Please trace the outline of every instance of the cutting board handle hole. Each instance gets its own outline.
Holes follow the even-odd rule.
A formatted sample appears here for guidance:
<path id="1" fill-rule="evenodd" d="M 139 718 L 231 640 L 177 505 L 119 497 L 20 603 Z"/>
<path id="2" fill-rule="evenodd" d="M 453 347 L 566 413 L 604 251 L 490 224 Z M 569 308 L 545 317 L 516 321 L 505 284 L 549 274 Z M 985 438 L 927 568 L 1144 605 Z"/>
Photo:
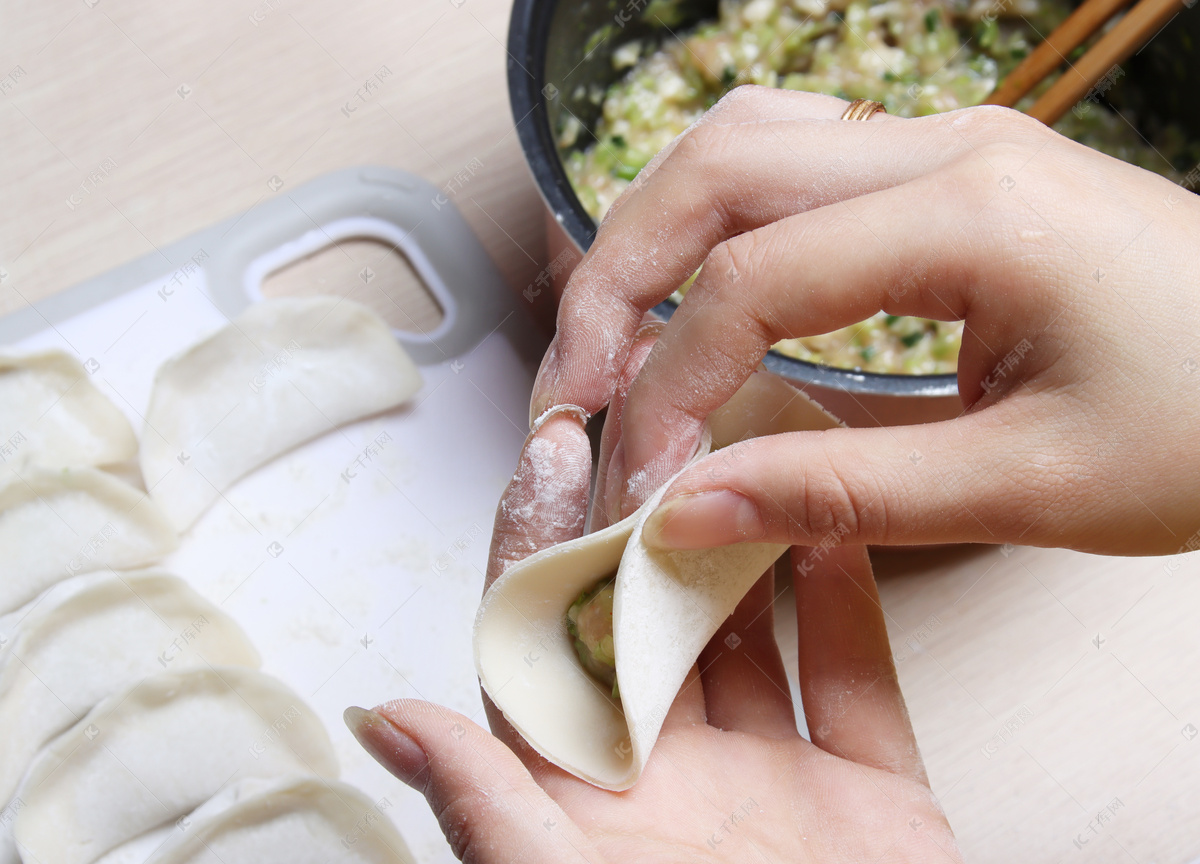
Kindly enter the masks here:
<path id="1" fill-rule="evenodd" d="M 404 252 L 393 244 L 372 237 L 362 236 L 343 239 L 325 246 L 266 275 L 261 284 L 262 297 L 333 295 L 344 296 L 368 306 L 383 317 L 394 330 L 421 336 L 430 334 L 444 322 L 445 310 Z"/>

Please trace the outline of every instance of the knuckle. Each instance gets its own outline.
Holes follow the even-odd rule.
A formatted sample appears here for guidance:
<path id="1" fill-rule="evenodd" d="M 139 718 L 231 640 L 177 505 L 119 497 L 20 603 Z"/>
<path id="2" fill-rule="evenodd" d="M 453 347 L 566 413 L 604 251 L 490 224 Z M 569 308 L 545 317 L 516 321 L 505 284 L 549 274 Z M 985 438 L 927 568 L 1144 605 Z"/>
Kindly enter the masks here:
<path id="1" fill-rule="evenodd" d="M 791 255 L 781 246 L 789 241 L 769 227 L 743 233 L 717 244 L 706 257 L 701 272 L 702 291 L 705 301 L 719 300 L 722 305 L 711 313 L 720 315 L 726 328 L 740 326 L 758 339 L 770 343 L 790 334 L 787 324 L 788 315 L 786 301 L 780 302 L 776 286 L 777 263 Z"/>
<path id="2" fill-rule="evenodd" d="M 847 527 L 855 535 L 858 520 L 852 499 L 845 487 L 838 482 L 829 482 L 830 478 L 820 478 L 825 482 L 812 482 L 813 477 L 805 485 L 805 494 L 801 502 L 803 509 L 796 523 L 806 536 L 818 541 L 835 534 L 842 534 Z"/>
<path id="3" fill-rule="evenodd" d="M 986 160 L 988 164 L 999 166 L 1007 166 L 1025 161 L 1028 155 L 1025 148 L 1018 143 L 1011 140 L 997 139 L 980 145 L 977 149 L 980 156 Z M 976 176 L 986 183 L 987 192 L 991 193 L 995 185 L 994 180 L 990 173 L 976 170 Z"/>
<path id="4" fill-rule="evenodd" d="M 687 171 L 694 171 L 710 162 L 722 151 L 729 136 L 726 128 L 717 124 L 709 123 L 698 123 L 685 132 L 676 146 L 668 161 L 676 167 L 681 161 L 687 163 Z"/>
<path id="5" fill-rule="evenodd" d="M 990 195 L 995 189 L 995 179 L 991 176 L 993 172 L 979 170 L 979 158 L 1002 174 L 1019 170 L 1029 162 L 1032 155 L 1046 145 L 1048 139 L 1058 135 L 1040 121 L 1013 109 L 1000 106 L 978 106 L 964 110 L 954 121 L 955 130 L 972 145 L 964 156 L 974 170 L 974 177 L 987 179 L 986 190 Z"/>
<path id="6" fill-rule="evenodd" d="M 729 168 L 744 161 L 737 155 L 738 141 L 733 127 L 701 122 L 686 132 L 657 172 L 663 175 L 658 180 L 672 190 L 678 211 L 703 214 L 703 221 L 708 223 L 723 236 L 735 234 L 739 202 L 730 195 Z"/>
<path id="7" fill-rule="evenodd" d="M 529 802 L 515 787 L 509 786 L 498 789 L 489 789 L 472 785 L 469 791 L 449 796 L 443 801 L 437 801 L 434 810 L 439 825 L 456 859 L 466 864 L 476 864 L 495 860 L 494 837 L 497 822 L 504 822 L 515 814 L 528 810 Z"/>
<path id="8" fill-rule="evenodd" d="M 462 862 L 474 860 L 476 856 L 472 855 L 474 836 L 472 825 L 473 815 L 480 804 L 470 796 L 452 796 L 436 812 L 437 821 L 455 857 Z"/>
<path id="9" fill-rule="evenodd" d="M 748 289 L 758 289 L 757 293 L 764 293 L 761 289 L 767 286 L 755 285 L 758 275 L 769 275 L 771 271 L 771 261 L 774 256 L 774 245 L 771 228 L 748 231 L 725 240 L 713 247 L 703 265 L 722 286 L 737 289 L 729 292 L 731 297 L 744 299 L 756 291 Z"/>
<path id="10" fill-rule="evenodd" d="M 1028 115 L 1009 107 L 994 105 L 981 105 L 965 109 L 963 114 L 970 126 L 977 131 L 998 133 L 1003 136 L 1038 131 L 1043 132 L 1047 129 L 1044 124 Z"/>
<path id="11" fill-rule="evenodd" d="M 1021 199 L 1008 195 L 997 195 L 1007 188 L 999 184 L 1010 182 L 1011 173 L 1027 160 L 1028 154 L 1022 155 L 1022 149 L 1011 141 L 993 140 L 981 144 L 949 163 L 946 167 L 943 188 L 954 193 L 947 202 L 947 206 L 958 208 L 960 220 L 972 234 L 978 225 L 991 224 L 999 214 L 1006 222 Z M 977 212 L 984 202 L 995 202 L 970 222 L 971 211 Z M 983 170 L 979 167 L 982 159 L 985 166 L 990 166 Z"/>
<path id="12" fill-rule="evenodd" d="M 744 107 L 751 107 L 762 101 L 765 95 L 769 92 L 769 88 L 751 84 L 742 84 L 729 91 L 710 109 L 709 114 L 715 116 L 719 116 Z"/>
<path id="13" fill-rule="evenodd" d="M 753 368 L 757 346 L 746 349 L 742 340 L 729 340 L 706 338 L 695 341 L 689 361 L 674 382 L 678 387 L 670 391 L 661 391 L 662 405 L 670 405 L 675 413 L 702 422 L 707 412 L 706 400 L 712 397 L 714 370 L 721 370 L 722 375 L 727 374 L 725 370 L 741 370 L 747 367 Z"/>
<path id="14" fill-rule="evenodd" d="M 797 542 L 810 543 L 834 540 L 840 543 L 855 543 L 887 537 L 887 514 L 882 497 L 859 483 L 844 476 L 831 462 L 821 466 L 806 466 L 801 469 L 797 493 L 787 506 L 788 536 Z"/>
<path id="15" fill-rule="evenodd" d="M 730 166 L 744 161 L 738 153 L 739 144 L 735 127 L 712 124 L 699 124 L 688 132 L 664 165 L 669 167 L 682 190 L 690 190 L 701 200 L 690 202 L 695 206 L 723 207 L 720 191 L 729 175 Z"/>
<path id="16" fill-rule="evenodd" d="M 733 286 L 734 282 L 751 274 L 756 243 L 752 236 L 754 231 L 720 242 L 711 249 L 704 261 L 703 270 L 708 271 L 710 284 L 716 284 L 724 288 Z"/>

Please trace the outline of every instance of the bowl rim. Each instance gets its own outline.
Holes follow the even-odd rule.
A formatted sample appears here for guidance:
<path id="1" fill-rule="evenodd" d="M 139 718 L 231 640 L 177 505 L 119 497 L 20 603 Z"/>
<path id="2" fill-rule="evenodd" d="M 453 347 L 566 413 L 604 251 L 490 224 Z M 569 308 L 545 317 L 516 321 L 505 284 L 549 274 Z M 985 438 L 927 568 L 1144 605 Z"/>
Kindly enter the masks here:
<path id="1" fill-rule="evenodd" d="M 571 185 L 550 126 L 546 102 L 559 93 L 545 94 L 545 61 L 551 12 L 557 7 L 559 0 L 513 0 L 507 39 L 507 80 L 510 105 L 524 157 L 543 201 L 572 242 L 582 251 L 586 251 L 594 240 L 597 226 L 580 202 Z M 801 361 L 770 349 L 762 360 L 767 369 L 786 378 L 849 393 L 912 397 L 941 397 L 958 396 L 957 375 L 953 373 L 922 375 L 867 372 Z M 668 299 L 654 308 L 654 314 L 667 321 L 678 306 Z"/>
<path id="2" fill-rule="evenodd" d="M 596 235 L 597 226 L 578 200 L 567 176 L 550 126 L 544 91 L 546 51 L 550 19 L 548 15 L 537 14 L 544 8 L 555 9 L 558 0 L 514 0 L 510 20 L 507 42 L 507 79 L 510 105 L 525 160 L 535 180 L 541 198 L 575 245 L 585 252 Z"/>

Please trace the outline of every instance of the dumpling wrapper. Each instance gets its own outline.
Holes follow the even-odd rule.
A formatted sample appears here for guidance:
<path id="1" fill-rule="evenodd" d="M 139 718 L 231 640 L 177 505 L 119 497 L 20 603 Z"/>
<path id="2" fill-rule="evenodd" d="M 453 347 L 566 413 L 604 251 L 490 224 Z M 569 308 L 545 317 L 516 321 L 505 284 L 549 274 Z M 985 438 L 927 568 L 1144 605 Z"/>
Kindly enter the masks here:
<path id="1" fill-rule="evenodd" d="M 364 306 L 338 297 L 270 299 L 253 305 L 224 328 L 165 362 L 157 371 L 146 416 L 140 463 L 148 489 L 179 532 L 184 530 L 240 477 L 301 443 L 341 425 L 400 405 L 420 389 L 421 375 L 381 317 Z"/>
<path id="2" fill-rule="evenodd" d="M 386 797 L 374 802 L 359 790 L 345 783 L 313 777 L 301 777 L 268 782 L 253 780 L 244 781 L 201 806 L 172 829 L 171 836 L 145 864 L 259 864 L 276 861 L 292 864 L 324 864 L 335 861 L 351 864 L 411 864 L 416 861 L 386 811 L 394 805 Z"/>
<path id="3" fill-rule="evenodd" d="M 763 572 L 788 548 L 785 544 L 745 543 L 703 550 L 667 552 L 650 549 L 642 540 L 642 526 L 670 486 L 667 482 L 631 516 L 598 532 L 546 549 L 512 566 L 489 588 L 478 611 L 474 634 L 475 664 L 484 690 L 518 732 L 546 759 L 596 786 L 617 791 L 631 788 L 641 775 L 668 711 L 702 649 Z M 745 438 L 790 431 L 831 429 L 840 423 L 803 394 L 768 372 L 756 372 L 731 400 L 711 417 L 697 459 L 709 453 L 710 443 L 720 447 Z M 582 669 L 564 622 L 565 611 L 581 593 L 615 571 L 614 644 L 620 701 Z"/>
<path id="4" fill-rule="evenodd" d="M 20 475 L 0 479 L 0 599 L 0 615 L 17 609 L 57 582 L 74 575 L 107 568 L 126 569 L 149 564 L 176 548 L 179 539 L 159 507 L 144 493 L 106 473 L 92 468 L 48 469 L 33 466 Z"/>
<path id="5" fill-rule="evenodd" d="M 268 778 L 310 774 L 335 778 L 338 768 L 330 740 L 320 721 L 295 693 L 274 678 L 254 670 L 233 666 L 154 675 L 130 690 L 109 696 L 38 754 L 16 795 L 24 805 L 15 813 L 14 834 L 22 859 L 60 864 L 88 864 L 116 846 L 186 814 L 230 784 L 252 777 Z"/>
<path id="6" fill-rule="evenodd" d="M 4 461 L 20 469 L 34 463 L 49 467 L 90 466 L 110 465 L 131 459 L 137 453 L 137 442 L 128 419 L 92 382 L 83 365 L 65 352 L 54 350 L 23 356 L 0 356 L 0 449 L 4 449 Z"/>
<path id="7" fill-rule="evenodd" d="M 261 659 L 245 634 L 230 617 L 191 589 L 184 581 L 163 571 L 89 573 L 57 584 L 27 606 L 0 619 L 0 741 L 0 802 L 8 802 L 37 751 L 113 692 L 122 691 L 149 675 L 212 665 L 257 667 Z"/>

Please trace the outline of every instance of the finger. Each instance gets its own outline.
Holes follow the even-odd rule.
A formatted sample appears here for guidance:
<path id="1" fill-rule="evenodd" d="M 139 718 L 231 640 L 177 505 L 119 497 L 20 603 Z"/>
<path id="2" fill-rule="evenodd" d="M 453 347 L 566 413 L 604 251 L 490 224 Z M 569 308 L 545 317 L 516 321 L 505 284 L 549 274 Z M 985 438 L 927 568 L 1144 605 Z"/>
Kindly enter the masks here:
<path id="1" fill-rule="evenodd" d="M 624 510 L 633 508 L 686 461 L 707 414 L 726 401 L 756 367 L 771 344 L 785 336 L 811 335 L 847 326 L 879 311 L 945 319 L 966 318 L 967 330 L 959 361 L 959 393 L 968 405 L 982 395 L 985 374 L 1021 343 L 1021 370 L 1002 381 L 1007 387 L 1031 378 L 1060 358 L 1063 341 L 1049 331 L 1032 343 L 1024 337 L 1070 305 L 1066 290 L 1036 290 L 1025 280 L 1019 263 L 994 262 L 992 229 L 1008 218 L 964 162 L 941 173 L 856 199 L 852 204 L 799 214 L 724 243 L 716 249 L 630 388 L 623 415 L 623 452 L 626 477 Z M 956 503 L 988 498 L 993 504 L 1009 481 L 1031 479 L 1026 466 L 1015 477 L 997 475 L 995 486 L 980 486 L 966 497 L 935 492 L 927 478 L 888 491 L 880 506 L 907 498 L 942 503 L 949 497 Z M 977 433 L 997 418 L 952 427 L 965 449 L 981 443 Z M 989 469 L 1007 468 L 1026 452 L 998 451 L 992 439 Z M 845 472 L 869 482 L 869 474 L 845 462 L 828 463 L 828 479 Z M 927 431 L 886 434 L 901 446 L 929 436 Z M 834 487 L 808 488 L 809 503 L 834 493 Z M 811 461 L 820 464 L 826 452 L 820 450 Z M 911 215 L 896 221 L 895 212 Z"/>
<path id="2" fill-rule="evenodd" d="M 699 657 L 708 724 L 721 729 L 778 738 L 797 737 L 798 733 L 787 677 L 774 631 L 774 567 L 759 579 L 716 633 Z"/>
<path id="3" fill-rule="evenodd" d="M 605 219 L 612 217 L 624 202 L 644 186 L 663 162 L 674 152 L 680 141 L 696 128 L 705 125 L 763 124 L 789 120 L 839 119 L 846 108 L 847 101 L 833 96 L 752 85 L 743 85 L 728 93 L 690 127 L 674 139 L 647 164 L 609 208 Z M 873 120 L 882 120 L 887 117 L 880 112 Z"/>
<path id="4" fill-rule="evenodd" d="M 516 861 L 547 862 L 601 860 L 581 831 L 540 787 L 518 759 L 502 743 L 462 715 L 437 705 L 415 700 L 399 700 L 368 711 L 351 707 L 346 713 L 346 723 L 364 748 L 394 775 L 424 795 L 457 859 L 485 864 Z"/>
<path id="5" fill-rule="evenodd" d="M 525 443 L 515 472 L 497 508 L 484 587 L 485 591 L 509 566 L 541 550 L 582 535 L 585 525 L 591 472 L 591 450 L 585 429 L 586 417 L 577 409 L 563 407 L 537 419 Z M 545 772 L 550 765 L 529 746 L 484 693 L 483 699 L 491 730 L 531 771 Z"/>
<path id="6" fill-rule="evenodd" d="M 677 729 L 705 723 L 707 719 L 704 688 L 702 683 L 698 664 L 693 664 L 666 714 L 662 727 L 664 733 Z"/>
<path id="7" fill-rule="evenodd" d="M 557 335 L 538 378 L 533 401 L 534 407 L 570 402 L 595 412 L 608 401 L 641 314 L 668 296 L 698 268 L 711 248 L 728 238 L 804 211 L 910 181 L 995 140 L 997 125 L 1016 112 L 986 107 L 913 120 L 894 118 L 869 123 L 824 119 L 792 120 L 773 123 L 703 124 L 689 131 L 598 231 L 594 244 L 571 276 L 560 305 Z M 755 88 L 738 88 L 725 99 L 759 99 Z"/>
<path id="8" fill-rule="evenodd" d="M 691 466 L 671 484 L 663 503 L 647 519 L 643 535 L 650 546 L 667 549 L 696 549 L 750 541 L 812 546 L 835 541 L 847 544 L 893 545 L 958 542 L 1052 544 L 1071 542 L 1070 511 L 1058 517 L 1029 502 L 1031 489 L 1050 496 L 1065 479 L 1046 475 L 1044 455 L 1062 445 L 1051 434 L 1032 427 L 1025 397 L 950 421 L 912 426 L 780 434 L 741 442 Z M 722 470 L 712 470 L 717 458 Z"/>
<path id="9" fill-rule="evenodd" d="M 497 508 L 484 590 L 511 565 L 542 549 L 581 536 L 585 523 L 591 474 L 591 449 L 584 427 L 586 419 L 582 412 L 569 406 L 563 406 L 539 420 L 526 440 L 515 472 Z"/>
<path id="10" fill-rule="evenodd" d="M 625 394 L 664 326 L 663 322 L 655 320 L 644 320 L 638 330 L 612 400 L 608 406 L 601 442 L 598 471 L 591 518 L 591 530 L 596 531 L 620 519 L 617 510 L 620 505 L 619 486 L 609 489 L 606 480 L 612 456 L 619 449 L 620 420 Z M 663 724 L 664 730 L 705 722 L 706 715 L 704 689 L 701 683 L 698 666 L 694 664 L 668 711 Z"/>
<path id="11" fill-rule="evenodd" d="M 991 190 L 982 188 L 964 163 L 954 169 L 856 199 L 852 204 L 799 214 L 718 245 L 630 388 L 623 414 L 623 452 L 626 481 L 624 511 L 635 507 L 688 459 L 705 417 L 732 396 L 777 339 L 828 332 L 860 321 L 879 311 L 968 322 L 959 363 L 959 392 L 966 405 L 980 398 L 984 374 L 1049 317 L 1051 321 L 1070 300 L 1027 288 L 1017 263 L 1007 270 L 991 262 L 992 228 L 1006 217 L 989 209 Z M 1027 379 L 1056 360 L 1063 343 L 1059 338 L 1043 338 L 1022 351 L 1021 377 Z M 1004 292 L 1003 303 L 995 300 L 998 283 Z M 949 185 L 960 186 L 956 194 L 946 194 Z M 1021 379 L 1010 374 L 1008 386 Z"/>
<path id="12" fill-rule="evenodd" d="M 615 392 L 607 407 L 604 428 L 602 433 L 590 526 L 592 531 L 596 531 L 620 519 L 620 485 L 616 484 L 610 489 L 607 479 L 612 457 L 619 444 L 622 414 L 627 390 L 634 380 L 665 324 L 657 320 L 644 320 L 636 334 L 624 368 L 617 381 Z"/>
<path id="13" fill-rule="evenodd" d="M 798 625 L 799 679 L 802 701 L 812 742 L 828 752 L 850 760 L 905 776 L 929 784 L 896 674 L 876 585 L 865 548 L 860 545 L 825 549 L 796 547 L 791 550 Z"/>

